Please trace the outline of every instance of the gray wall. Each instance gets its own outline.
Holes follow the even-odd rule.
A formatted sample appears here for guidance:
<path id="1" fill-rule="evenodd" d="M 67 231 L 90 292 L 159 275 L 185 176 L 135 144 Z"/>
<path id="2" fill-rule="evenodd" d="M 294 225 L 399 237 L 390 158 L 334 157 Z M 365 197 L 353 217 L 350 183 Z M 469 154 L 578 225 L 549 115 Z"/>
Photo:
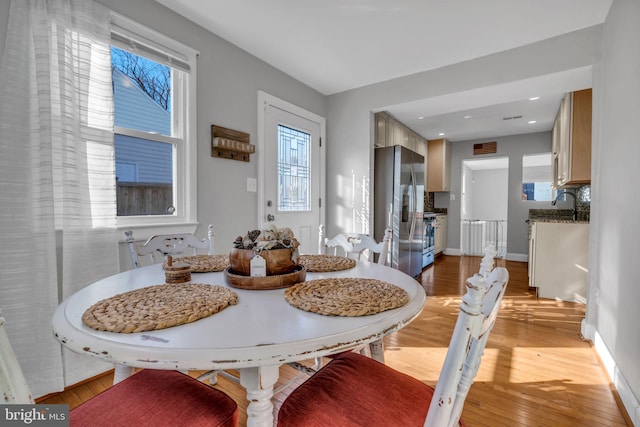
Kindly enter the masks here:
<path id="1" fill-rule="evenodd" d="M 257 176 L 258 153 L 252 155 L 249 163 L 210 157 L 210 128 L 213 124 L 249 133 L 253 144 L 257 143 L 257 91 L 261 90 L 326 118 L 326 97 L 251 55 L 151 0 L 97 0 L 111 9 L 199 51 L 198 64 L 198 214 L 199 226 L 195 233 L 199 236 L 206 236 L 208 224 L 213 224 L 216 241 L 216 252 L 222 252 L 231 245 L 235 237 L 257 227 L 257 193 L 245 191 L 247 178 Z"/>
<path id="2" fill-rule="evenodd" d="M 613 360 L 603 357 L 612 378 L 636 426 L 640 426 L 640 335 L 637 328 L 640 323 L 640 289 L 637 270 L 640 238 L 640 226 L 638 222 L 640 207 L 638 184 L 640 180 L 640 145 L 638 141 L 640 133 L 640 82 L 640 50 L 637 45 L 640 38 L 640 3 L 636 0 L 614 0 L 604 27 L 602 63 L 594 69 L 594 137 L 592 161 L 592 190 L 587 318 L 583 329 L 586 336 L 593 339 L 599 352 L 609 353 Z"/>
<path id="3" fill-rule="evenodd" d="M 371 174 L 373 147 L 373 111 L 380 111 L 393 105 L 420 99 L 463 93 L 474 88 L 487 88 L 492 86 L 592 65 L 600 59 L 601 27 L 596 26 L 520 48 L 385 82 L 328 96 L 327 137 L 327 235 L 333 235 L 339 232 L 359 230 L 370 225 L 371 199 L 373 193 Z"/>
<path id="4" fill-rule="evenodd" d="M 528 217 L 529 209 L 552 208 L 548 202 L 523 201 L 521 197 L 522 185 L 522 155 L 527 154 L 543 153 L 551 151 L 551 132 L 542 132 L 538 133 L 456 142 L 452 143 L 451 178 L 451 189 L 449 193 L 436 194 L 435 201 L 435 208 L 448 208 L 447 239 L 447 249 L 460 250 L 460 234 L 462 174 L 462 160 L 498 157 L 508 157 L 509 161 L 508 184 L 508 195 L 507 258 L 526 261 L 528 252 L 528 226 L 525 222 Z M 473 144 L 490 141 L 497 141 L 497 153 L 493 155 L 473 156 Z M 455 201 L 450 201 L 450 194 L 455 195 Z"/>

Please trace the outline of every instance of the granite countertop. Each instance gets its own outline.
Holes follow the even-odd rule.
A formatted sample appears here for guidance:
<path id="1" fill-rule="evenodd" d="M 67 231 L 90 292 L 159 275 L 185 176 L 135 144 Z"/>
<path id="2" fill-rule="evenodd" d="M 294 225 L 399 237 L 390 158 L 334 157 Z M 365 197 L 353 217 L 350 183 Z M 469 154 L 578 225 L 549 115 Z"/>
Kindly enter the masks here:
<path id="1" fill-rule="evenodd" d="M 579 220 L 575 221 L 571 219 L 553 218 L 529 218 L 527 221 L 530 223 L 536 222 L 555 223 L 566 223 L 585 224 L 589 224 L 589 221 L 581 220 Z"/>
<path id="2" fill-rule="evenodd" d="M 573 211 L 569 209 L 530 209 L 527 221 L 528 223 L 535 222 L 573 223 L 589 223 L 589 211 L 578 210 L 578 221 L 573 221 Z"/>

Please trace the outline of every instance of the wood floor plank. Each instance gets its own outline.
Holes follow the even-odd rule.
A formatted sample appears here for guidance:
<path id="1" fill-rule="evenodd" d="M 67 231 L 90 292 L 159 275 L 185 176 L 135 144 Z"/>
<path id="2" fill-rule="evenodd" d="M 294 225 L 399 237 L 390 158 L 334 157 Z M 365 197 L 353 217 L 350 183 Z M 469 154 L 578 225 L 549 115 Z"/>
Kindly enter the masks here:
<path id="1" fill-rule="evenodd" d="M 553 427 L 632 426 L 619 406 L 609 380 L 590 342 L 582 340 L 579 327 L 585 315 L 585 305 L 537 298 L 534 289 L 528 288 L 527 263 L 497 260 L 496 264 L 509 270 L 510 280 L 498 319 L 490 337 L 476 381 L 471 388 L 462 415 L 470 427 Z M 480 257 L 446 256 L 440 257 L 418 277 L 428 296 L 424 310 L 414 322 L 384 339 L 386 364 L 431 385 L 435 385 L 444 359 L 457 314 L 466 279 L 479 270 Z M 81 386 L 47 398 L 44 402 L 76 405 L 111 385 L 112 376 L 106 375 Z M 230 395 L 240 406 L 240 426 L 246 425 L 247 403 L 243 387 L 221 376 L 215 386 Z M 283 365 L 278 385 L 295 376 L 297 371 Z M 276 408 L 287 395 L 274 396 Z"/>

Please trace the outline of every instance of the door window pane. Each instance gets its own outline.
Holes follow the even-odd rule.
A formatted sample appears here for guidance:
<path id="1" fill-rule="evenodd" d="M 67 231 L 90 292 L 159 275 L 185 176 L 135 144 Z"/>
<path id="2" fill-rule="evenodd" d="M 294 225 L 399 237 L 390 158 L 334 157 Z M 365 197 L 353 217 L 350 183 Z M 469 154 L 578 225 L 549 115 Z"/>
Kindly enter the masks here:
<path id="1" fill-rule="evenodd" d="M 311 211 L 310 200 L 310 135 L 305 133 L 279 124 L 278 129 L 278 211 Z"/>

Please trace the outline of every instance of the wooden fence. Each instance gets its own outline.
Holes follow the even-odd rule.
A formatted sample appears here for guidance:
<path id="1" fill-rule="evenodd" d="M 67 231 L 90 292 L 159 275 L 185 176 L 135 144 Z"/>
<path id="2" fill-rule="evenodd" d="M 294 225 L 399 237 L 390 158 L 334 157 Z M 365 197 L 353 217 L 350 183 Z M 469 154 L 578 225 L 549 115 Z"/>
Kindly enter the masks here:
<path id="1" fill-rule="evenodd" d="M 173 203 L 172 184 L 149 183 L 129 182 L 117 182 L 117 211 L 118 216 L 148 215 L 165 215 L 173 213 Z"/>

